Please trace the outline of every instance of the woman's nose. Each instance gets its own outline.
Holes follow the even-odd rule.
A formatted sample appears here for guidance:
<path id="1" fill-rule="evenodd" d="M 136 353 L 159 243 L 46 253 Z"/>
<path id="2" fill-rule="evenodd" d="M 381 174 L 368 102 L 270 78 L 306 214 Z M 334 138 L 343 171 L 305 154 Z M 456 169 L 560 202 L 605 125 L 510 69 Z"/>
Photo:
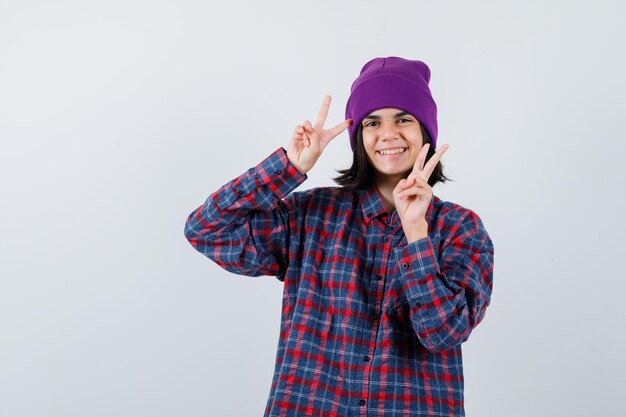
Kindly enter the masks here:
<path id="1" fill-rule="evenodd" d="M 393 138 L 397 136 L 397 126 L 392 122 L 390 123 L 381 123 L 381 128 L 380 126 L 379 132 L 381 139 L 386 138 Z"/>

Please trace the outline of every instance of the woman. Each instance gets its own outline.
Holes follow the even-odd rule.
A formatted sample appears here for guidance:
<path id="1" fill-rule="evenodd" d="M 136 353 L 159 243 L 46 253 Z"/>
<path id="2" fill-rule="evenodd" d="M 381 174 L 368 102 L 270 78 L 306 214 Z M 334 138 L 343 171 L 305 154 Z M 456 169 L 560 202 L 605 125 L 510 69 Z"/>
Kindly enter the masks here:
<path id="1" fill-rule="evenodd" d="M 448 148 L 447 144 L 435 152 L 437 129 L 436 106 L 429 89 L 430 71 L 424 62 L 395 57 L 375 58 L 366 64 L 352 86 L 346 109 L 346 120 L 331 129 L 324 129 L 331 98 L 327 95 L 314 125 L 309 120 L 297 126 L 286 150 L 281 146 L 256 166 L 221 187 L 188 217 L 184 232 L 191 245 L 229 272 L 250 276 L 273 275 L 284 283 L 280 333 L 274 373 L 264 416 L 429 416 L 464 416 L 464 407 L 461 345 L 483 318 L 491 296 L 493 268 L 493 244 L 479 216 L 470 210 L 432 195 L 432 185 L 445 180 L 439 160 Z M 347 128 L 354 153 L 353 165 L 335 180 L 341 187 L 320 187 L 295 193 L 330 141 Z"/>

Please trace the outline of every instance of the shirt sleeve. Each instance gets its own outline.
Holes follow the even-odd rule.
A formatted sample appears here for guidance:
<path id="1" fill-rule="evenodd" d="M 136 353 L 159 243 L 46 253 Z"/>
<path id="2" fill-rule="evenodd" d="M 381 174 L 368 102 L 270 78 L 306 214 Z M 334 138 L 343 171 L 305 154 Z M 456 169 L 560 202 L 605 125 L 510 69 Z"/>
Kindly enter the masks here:
<path id="1" fill-rule="evenodd" d="M 288 194 L 309 177 L 301 172 L 289 160 L 284 148 L 280 147 L 260 163 L 221 187 L 207 198 L 205 202 L 188 216 L 184 230 L 186 238 L 193 247 L 223 268 L 236 274 L 249 276 L 272 275 L 283 281 L 288 259 L 290 223 L 295 215 L 296 205 L 296 193 Z"/>
<path id="2" fill-rule="evenodd" d="M 401 282 L 409 305 L 411 324 L 423 345 L 431 352 L 440 352 L 454 347 L 467 340 L 471 332 L 482 320 L 490 302 L 493 280 L 494 247 L 491 239 L 478 215 L 469 210 L 449 226 L 453 236 L 444 246 L 437 259 L 430 237 L 426 237 L 396 249 Z"/>

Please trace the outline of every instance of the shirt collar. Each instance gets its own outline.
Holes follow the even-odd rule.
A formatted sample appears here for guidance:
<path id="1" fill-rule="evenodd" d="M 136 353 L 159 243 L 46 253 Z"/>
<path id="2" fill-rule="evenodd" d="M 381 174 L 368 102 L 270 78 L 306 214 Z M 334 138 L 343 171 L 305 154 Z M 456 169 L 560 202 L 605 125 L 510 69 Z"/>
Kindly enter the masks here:
<path id="1" fill-rule="evenodd" d="M 377 188 L 373 183 L 373 185 L 364 190 L 360 191 L 360 200 L 362 213 L 366 223 L 368 223 L 373 219 L 385 213 L 389 214 L 384 206 L 382 196 Z M 433 194 L 431 201 L 426 212 L 425 219 L 429 222 L 432 217 L 434 206 L 439 199 Z"/>

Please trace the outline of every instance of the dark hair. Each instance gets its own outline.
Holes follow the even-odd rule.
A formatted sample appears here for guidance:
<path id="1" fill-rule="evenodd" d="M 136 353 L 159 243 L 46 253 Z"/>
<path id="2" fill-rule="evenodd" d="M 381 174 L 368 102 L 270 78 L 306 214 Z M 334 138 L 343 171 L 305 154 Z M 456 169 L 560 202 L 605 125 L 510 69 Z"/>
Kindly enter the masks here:
<path id="1" fill-rule="evenodd" d="M 354 191 L 366 189 L 374 183 L 375 174 L 375 170 L 369 161 L 363 145 L 362 130 L 363 128 L 361 123 L 359 123 L 354 134 L 356 138 L 356 143 L 352 166 L 349 168 L 335 171 L 342 174 L 332 179 L 342 187 L 350 191 Z M 441 161 L 439 161 L 435 167 L 427 183 L 432 187 L 439 182 L 454 181 L 444 175 Z M 426 158 L 426 162 L 435 154 L 436 150 L 432 148 L 432 143 L 430 135 L 420 122 L 420 126 L 423 138 L 423 144 L 429 143 L 431 145 L 428 150 Z"/>

